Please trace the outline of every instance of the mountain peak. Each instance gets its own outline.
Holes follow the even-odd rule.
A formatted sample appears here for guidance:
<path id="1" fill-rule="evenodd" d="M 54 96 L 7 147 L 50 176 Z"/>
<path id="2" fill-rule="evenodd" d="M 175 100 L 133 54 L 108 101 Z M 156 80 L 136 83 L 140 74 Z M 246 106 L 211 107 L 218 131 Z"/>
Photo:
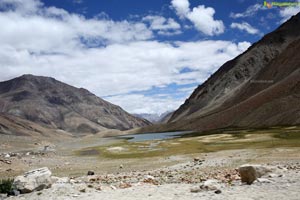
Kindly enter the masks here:
<path id="1" fill-rule="evenodd" d="M 115 129 L 124 130 L 150 124 L 145 120 L 140 119 L 129 114 L 118 106 L 112 104 L 96 96 L 87 90 L 85 89 L 73 87 L 50 77 L 38 76 L 26 74 L 5 82 L 0 82 L 0 111 L 5 114 L 10 114 L 51 128 L 60 129 L 72 132 L 85 133 L 87 132 L 92 133 L 107 129 Z"/>

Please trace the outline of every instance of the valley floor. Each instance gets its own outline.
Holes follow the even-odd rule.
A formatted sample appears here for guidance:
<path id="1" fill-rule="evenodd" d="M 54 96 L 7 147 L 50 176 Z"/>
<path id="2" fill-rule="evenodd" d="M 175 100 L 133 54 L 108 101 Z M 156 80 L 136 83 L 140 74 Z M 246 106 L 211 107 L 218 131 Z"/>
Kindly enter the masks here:
<path id="1" fill-rule="evenodd" d="M 111 199 L 299 199 L 300 191 L 300 148 L 298 134 L 298 128 L 290 128 L 285 131 L 285 137 L 269 137 L 277 131 L 265 131 L 265 135 L 258 132 L 233 137 L 228 133 L 167 140 L 162 142 L 154 141 L 143 142 L 138 144 L 112 138 L 98 138 L 94 136 L 77 139 L 71 139 L 66 141 L 38 142 L 34 140 L 22 141 L 6 138 L 2 144 L 1 151 L 5 153 L 5 147 L 12 147 L 12 141 L 19 145 L 17 151 L 21 153 L 8 158 L 2 155 L 0 165 L 0 177 L 13 177 L 29 170 L 47 166 L 55 176 L 72 178 L 67 183 L 55 184 L 49 189 L 9 198 L 12 199 Z M 273 175 L 251 185 L 242 185 L 236 169 L 246 163 L 266 165 L 276 169 Z M 192 188 L 199 187 L 206 180 L 214 179 L 218 181 L 218 187 L 222 193 L 218 194 L 213 191 L 190 192 Z M 88 170 L 95 172 L 95 176 L 86 176 Z M 43 151 L 44 146 L 49 146 L 48 152 Z M 180 149 L 185 146 L 186 151 Z M 224 145 L 223 151 L 220 145 Z M 135 157 L 131 157 L 133 152 Z"/>

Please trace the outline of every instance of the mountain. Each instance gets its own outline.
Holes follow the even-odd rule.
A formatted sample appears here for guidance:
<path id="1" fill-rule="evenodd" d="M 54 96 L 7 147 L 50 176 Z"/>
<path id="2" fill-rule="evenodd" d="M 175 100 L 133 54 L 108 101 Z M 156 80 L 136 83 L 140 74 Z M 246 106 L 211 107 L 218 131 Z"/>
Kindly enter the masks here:
<path id="1" fill-rule="evenodd" d="M 175 111 L 169 111 L 171 112 L 166 112 L 163 114 L 158 122 L 161 123 L 167 123 L 170 119 L 172 116 L 174 112 Z"/>
<path id="2" fill-rule="evenodd" d="M 169 114 L 173 112 L 171 111 L 167 111 L 161 114 L 153 114 L 145 113 L 137 114 L 133 114 L 134 116 L 145 119 L 152 123 L 159 123 L 163 121 L 164 119 L 165 121 L 165 117 L 171 115 Z"/>
<path id="3" fill-rule="evenodd" d="M 58 81 L 53 78 L 29 75 L 22 76 L 5 82 L 0 82 L 0 115 L 7 117 L 13 116 L 19 118 L 27 122 L 29 121 L 44 127 L 54 129 L 60 129 L 68 132 L 77 133 L 94 133 L 108 129 L 115 129 L 124 130 L 149 125 L 148 121 L 130 115 L 121 108 L 106 101 L 96 96 L 85 89 L 74 87 Z"/>
<path id="4" fill-rule="evenodd" d="M 291 124 L 300 124 L 300 117 L 300 50 L 300 13 L 285 23 L 272 33 L 266 35 L 258 42 L 252 45 L 246 52 L 234 59 L 226 63 L 204 83 L 198 87 L 180 108 L 174 112 L 169 122 L 173 122 L 192 119 L 190 126 L 200 129 L 209 129 L 233 126 L 267 126 Z"/>
<path id="5" fill-rule="evenodd" d="M 171 130 L 195 130 L 202 131 L 228 127 L 262 127 L 284 125 L 291 125 L 300 124 L 300 17 L 300 13 L 299 13 L 280 26 L 274 31 L 266 35 L 259 41 L 251 46 L 247 51 L 222 65 L 217 71 L 202 84 L 194 90 L 192 94 L 179 109 L 174 112 L 166 125 L 152 127 L 153 130 L 158 130 L 162 131 Z"/>

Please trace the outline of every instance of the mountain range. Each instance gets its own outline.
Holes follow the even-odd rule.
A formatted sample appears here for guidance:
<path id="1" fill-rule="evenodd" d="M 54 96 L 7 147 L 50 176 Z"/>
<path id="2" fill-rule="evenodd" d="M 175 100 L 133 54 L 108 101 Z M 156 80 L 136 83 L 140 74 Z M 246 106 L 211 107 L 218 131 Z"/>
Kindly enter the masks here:
<path id="1" fill-rule="evenodd" d="M 173 111 L 166 111 L 166 112 L 159 114 L 151 114 L 147 113 L 133 114 L 134 116 L 145 119 L 151 122 L 152 123 L 163 123 L 168 121 L 167 117 L 171 115 Z"/>

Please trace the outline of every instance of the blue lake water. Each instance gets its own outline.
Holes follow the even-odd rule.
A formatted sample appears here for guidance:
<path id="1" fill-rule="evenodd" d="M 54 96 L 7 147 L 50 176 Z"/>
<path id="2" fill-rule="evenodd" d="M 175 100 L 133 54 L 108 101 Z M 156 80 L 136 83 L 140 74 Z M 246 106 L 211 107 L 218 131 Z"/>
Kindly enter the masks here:
<path id="1" fill-rule="evenodd" d="M 178 131 L 176 132 L 169 132 L 155 133 L 151 133 L 135 134 L 120 136 L 116 137 L 119 138 L 124 139 L 128 139 L 129 142 L 137 142 L 153 140 L 162 140 L 176 138 L 180 137 L 185 134 L 190 133 L 190 131 Z"/>

